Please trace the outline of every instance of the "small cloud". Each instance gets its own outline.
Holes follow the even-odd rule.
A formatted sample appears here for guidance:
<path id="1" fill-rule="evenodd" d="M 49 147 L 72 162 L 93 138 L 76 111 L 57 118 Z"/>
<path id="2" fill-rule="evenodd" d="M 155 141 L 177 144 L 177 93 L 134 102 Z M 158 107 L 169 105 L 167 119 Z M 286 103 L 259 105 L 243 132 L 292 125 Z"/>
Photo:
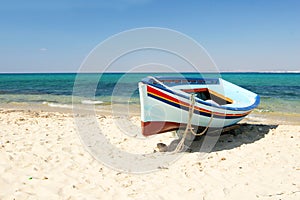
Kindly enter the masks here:
<path id="1" fill-rule="evenodd" d="M 39 50 L 44 52 L 45 51 L 49 50 L 46 48 L 40 48 Z"/>

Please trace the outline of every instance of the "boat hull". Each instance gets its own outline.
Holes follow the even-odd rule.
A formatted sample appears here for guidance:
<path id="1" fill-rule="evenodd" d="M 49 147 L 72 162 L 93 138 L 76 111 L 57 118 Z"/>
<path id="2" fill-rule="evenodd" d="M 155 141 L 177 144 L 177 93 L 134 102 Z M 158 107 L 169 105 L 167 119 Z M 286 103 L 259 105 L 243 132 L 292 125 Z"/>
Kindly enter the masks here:
<path id="1" fill-rule="evenodd" d="M 141 105 L 141 118 L 142 134 L 145 136 L 156 134 L 179 129 L 186 126 L 189 122 L 189 110 L 192 104 L 190 99 L 174 93 L 163 88 L 141 82 L 139 84 L 140 101 Z M 196 102 L 194 105 L 194 112 L 190 120 L 192 126 L 199 127 L 207 127 L 220 128 L 232 125 L 238 122 L 251 112 L 251 109 L 242 110 L 226 109 L 216 106 L 209 105 Z"/>

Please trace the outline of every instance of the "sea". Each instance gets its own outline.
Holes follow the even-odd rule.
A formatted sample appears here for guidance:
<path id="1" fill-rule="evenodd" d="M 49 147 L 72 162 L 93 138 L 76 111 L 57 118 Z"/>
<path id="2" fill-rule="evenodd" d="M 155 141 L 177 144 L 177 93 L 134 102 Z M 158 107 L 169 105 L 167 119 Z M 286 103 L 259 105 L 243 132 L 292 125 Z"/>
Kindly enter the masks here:
<path id="1" fill-rule="evenodd" d="M 140 73 L 115 73 L 93 74 L 59 73 L 15 73 L 13 74 L 0 74 L 0 105 L 18 105 L 27 106 L 25 105 L 37 106 L 41 105 L 45 106 L 61 108 L 72 108 L 73 104 L 91 105 L 92 104 L 99 107 L 109 105 L 113 103 L 139 105 L 138 82 L 143 78 L 149 76 L 155 76 L 174 75 L 161 73 L 152 74 Z M 261 98 L 261 102 L 255 112 L 264 113 L 277 113 L 300 114 L 300 73 L 221 73 L 220 76 L 224 79 L 258 94 Z M 192 73 L 183 73 L 179 76 L 192 77 L 198 77 L 200 74 Z"/>

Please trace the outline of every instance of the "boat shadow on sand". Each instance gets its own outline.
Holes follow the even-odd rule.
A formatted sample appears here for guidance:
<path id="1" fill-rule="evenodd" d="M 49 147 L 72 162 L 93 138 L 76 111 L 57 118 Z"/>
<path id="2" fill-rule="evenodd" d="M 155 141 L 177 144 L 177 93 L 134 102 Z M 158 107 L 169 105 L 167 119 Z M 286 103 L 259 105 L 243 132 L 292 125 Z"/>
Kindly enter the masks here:
<path id="1" fill-rule="evenodd" d="M 245 123 L 243 124 L 239 124 L 239 128 L 225 132 L 220 135 L 220 133 L 214 134 L 208 134 L 198 137 L 191 143 L 189 143 L 186 151 L 191 153 L 196 152 L 213 152 L 233 149 L 241 146 L 247 144 L 253 143 L 265 137 L 265 135 L 269 133 L 271 129 L 276 129 L 279 125 L 272 125 L 250 124 Z M 171 151 L 175 149 L 180 140 L 176 139 L 171 142 L 169 146 L 168 150 Z"/>

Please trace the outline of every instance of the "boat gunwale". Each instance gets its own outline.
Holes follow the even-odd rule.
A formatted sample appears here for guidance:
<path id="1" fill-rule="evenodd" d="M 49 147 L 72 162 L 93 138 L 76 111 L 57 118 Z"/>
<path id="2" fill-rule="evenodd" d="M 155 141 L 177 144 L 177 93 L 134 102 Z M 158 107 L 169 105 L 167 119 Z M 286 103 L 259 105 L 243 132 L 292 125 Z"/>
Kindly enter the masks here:
<path id="1" fill-rule="evenodd" d="M 255 102 L 249 106 L 243 107 L 228 107 L 225 105 L 215 105 L 211 103 L 203 101 L 203 100 L 196 98 L 198 99 L 195 99 L 196 102 L 202 104 L 216 108 L 227 110 L 240 111 L 248 111 L 252 110 L 257 107 L 260 102 L 260 98 L 259 95 L 256 94 L 255 98 Z M 165 91 L 178 96 L 182 97 L 186 99 L 190 99 L 190 97 L 187 92 L 181 91 L 181 93 L 177 92 L 176 93 L 176 89 L 172 90 L 171 90 L 160 84 L 159 83 L 155 84 L 154 84 L 150 82 L 151 78 L 145 78 L 140 81 L 143 83 L 149 85 L 153 87 L 158 88 Z M 157 77 L 155 78 L 174 79 L 179 79 L 184 80 L 182 79 L 188 80 L 192 79 L 201 80 L 211 80 L 213 79 L 218 80 L 218 78 L 211 78 L 207 79 L 201 78 L 189 78 L 173 77 Z M 182 94 L 182 93 L 186 93 L 186 95 L 184 94 Z"/>

